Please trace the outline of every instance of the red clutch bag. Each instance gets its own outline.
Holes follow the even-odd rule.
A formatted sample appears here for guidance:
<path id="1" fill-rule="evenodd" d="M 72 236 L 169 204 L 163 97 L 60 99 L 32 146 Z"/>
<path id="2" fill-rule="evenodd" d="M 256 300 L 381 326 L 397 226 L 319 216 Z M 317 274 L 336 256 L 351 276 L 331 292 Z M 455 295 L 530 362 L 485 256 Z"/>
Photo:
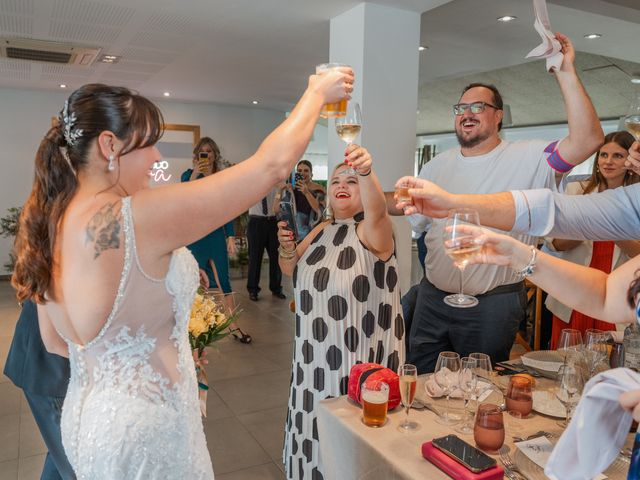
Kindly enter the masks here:
<path id="1" fill-rule="evenodd" d="M 431 441 L 422 444 L 422 453 L 424 458 L 428 460 L 449 476 L 455 480 L 502 480 L 504 477 L 504 471 L 502 467 L 496 466 L 478 473 L 474 473 L 467 468 L 432 445 Z"/>
<path id="2" fill-rule="evenodd" d="M 400 404 L 401 400 L 399 386 L 399 378 L 397 374 L 388 368 L 376 363 L 363 363 L 352 366 L 349 376 L 348 389 L 348 397 L 361 405 L 361 386 L 368 381 L 381 381 L 387 383 L 389 388 L 388 410 L 391 410 Z"/>

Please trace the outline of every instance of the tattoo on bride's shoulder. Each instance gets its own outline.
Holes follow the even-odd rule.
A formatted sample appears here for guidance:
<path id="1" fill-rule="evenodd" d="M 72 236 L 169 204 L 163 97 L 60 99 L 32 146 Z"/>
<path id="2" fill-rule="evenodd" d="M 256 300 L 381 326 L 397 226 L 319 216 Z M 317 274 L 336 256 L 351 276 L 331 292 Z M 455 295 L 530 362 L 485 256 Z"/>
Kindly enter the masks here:
<path id="1" fill-rule="evenodd" d="M 98 258 L 100 254 L 109 249 L 118 249 L 120 245 L 121 215 L 120 202 L 105 204 L 89 221 L 86 228 L 86 244 L 93 244 L 94 248 L 94 259 Z"/>

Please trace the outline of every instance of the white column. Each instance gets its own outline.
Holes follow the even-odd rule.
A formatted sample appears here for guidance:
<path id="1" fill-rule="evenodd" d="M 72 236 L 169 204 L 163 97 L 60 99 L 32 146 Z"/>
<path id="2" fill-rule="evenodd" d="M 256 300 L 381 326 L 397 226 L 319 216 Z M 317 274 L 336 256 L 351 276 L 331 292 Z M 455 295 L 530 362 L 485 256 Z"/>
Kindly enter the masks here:
<path id="1" fill-rule="evenodd" d="M 349 64 L 353 67 L 356 77 L 352 101 L 359 101 L 363 116 L 363 127 L 358 142 L 367 148 L 373 156 L 375 170 L 385 191 L 390 191 L 399 176 L 413 174 L 416 143 L 416 123 L 419 63 L 420 14 L 370 3 L 362 3 L 341 15 L 332 19 L 330 26 L 330 61 Z M 411 233 L 408 223 L 401 217 L 395 217 L 394 222 L 402 293 L 406 292 L 410 285 L 411 263 Z M 329 175 L 337 163 L 342 162 L 345 145 L 335 133 L 334 120 L 329 119 Z"/>

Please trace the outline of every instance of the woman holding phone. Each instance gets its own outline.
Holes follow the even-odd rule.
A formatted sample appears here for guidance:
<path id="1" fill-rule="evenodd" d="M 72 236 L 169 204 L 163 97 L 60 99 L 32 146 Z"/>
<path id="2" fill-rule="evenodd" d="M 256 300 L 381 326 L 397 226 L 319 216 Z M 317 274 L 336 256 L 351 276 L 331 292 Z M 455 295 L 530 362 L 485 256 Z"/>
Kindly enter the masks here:
<path id="1" fill-rule="evenodd" d="M 235 241 L 234 218 L 227 223 L 187 246 L 195 258 L 201 271 L 207 275 L 207 287 L 218 288 L 226 294 L 232 293 L 229 271 L 229 256 L 235 255 Z M 185 171 L 180 178 L 182 182 L 192 181 L 215 174 L 219 170 L 221 155 L 220 150 L 216 142 L 211 137 L 202 137 L 193 150 L 193 168 Z M 242 343 L 248 343 L 252 342 L 252 337 L 244 331 L 234 322 L 231 327 L 232 335 Z M 213 261 L 217 272 L 217 279 L 214 274 L 210 261 Z M 236 305 L 228 305 L 229 309 L 233 309 Z"/>

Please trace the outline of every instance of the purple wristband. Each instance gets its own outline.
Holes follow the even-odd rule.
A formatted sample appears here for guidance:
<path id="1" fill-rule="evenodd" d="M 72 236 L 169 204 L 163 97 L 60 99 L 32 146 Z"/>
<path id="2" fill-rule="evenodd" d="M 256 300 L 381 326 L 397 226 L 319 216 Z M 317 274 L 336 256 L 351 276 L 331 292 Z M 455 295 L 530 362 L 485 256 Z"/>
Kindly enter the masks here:
<path id="1" fill-rule="evenodd" d="M 567 163 L 562 157 L 557 147 L 559 142 L 555 141 L 548 145 L 544 150 L 544 152 L 549 154 L 547 158 L 547 162 L 551 168 L 560 173 L 565 173 L 571 170 L 574 166 L 574 165 Z"/>

